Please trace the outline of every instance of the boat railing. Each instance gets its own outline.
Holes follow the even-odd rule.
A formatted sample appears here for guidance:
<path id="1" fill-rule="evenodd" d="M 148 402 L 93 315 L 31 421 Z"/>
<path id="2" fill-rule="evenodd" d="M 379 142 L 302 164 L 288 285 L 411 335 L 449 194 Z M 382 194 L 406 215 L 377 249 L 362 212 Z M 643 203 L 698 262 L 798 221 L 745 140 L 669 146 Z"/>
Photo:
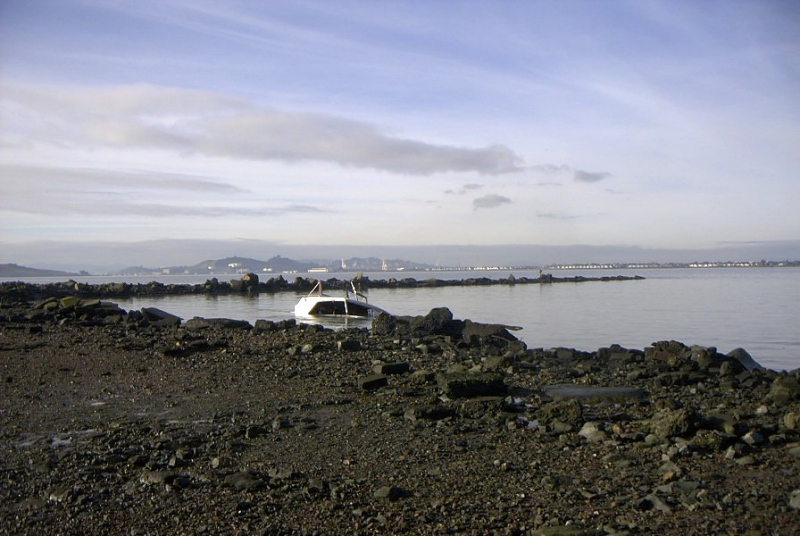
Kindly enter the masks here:
<path id="1" fill-rule="evenodd" d="M 350 299 L 367 304 L 368 302 L 368 298 L 357 290 L 354 282 L 352 280 L 348 282 L 350 288 L 344 285 L 345 298 Z M 319 279 L 307 296 L 310 297 L 317 296 L 319 297 L 326 296 L 323 291 L 323 281 Z"/>
<path id="2" fill-rule="evenodd" d="M 353 294 L 355 300 L 367 304 L 368 300 L 366 296 L 362 294 L 357 290 L 353 281 L 349 281 L 352 292 L 345 288 L 346 297 L 349 298 L 351 293 Z"/>

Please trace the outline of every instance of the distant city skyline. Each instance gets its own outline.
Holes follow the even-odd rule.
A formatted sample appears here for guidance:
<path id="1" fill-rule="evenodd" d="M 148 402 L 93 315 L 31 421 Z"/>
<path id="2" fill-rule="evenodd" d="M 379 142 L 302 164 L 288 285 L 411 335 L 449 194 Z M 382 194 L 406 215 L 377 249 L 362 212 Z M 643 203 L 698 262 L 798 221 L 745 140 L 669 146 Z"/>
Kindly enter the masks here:
<path id="1" fill-rule="evenodd" d="M 405 246 L 318 245 L 298 246 L 262 241 L 161 240 L 135 243 L 102 242 L 96 243 L 62 242 L 42 242 L 18 245 L 14 249 L 15 259 L 7 259 L 7 249 L 0 247 L 0 263 L 13 263 L 25 266 L 74 272 L 85 270 L 94 273 L 108 273 L 134 266 L 153 268 L 194 265 L 203 261 L 239 257 L 266 260 L 278 256 L 304 261 L 328 262 L 352 257 L 398 259 L 438 266 L 542 266 L 556 264 L 625 263 L 678 263 L 726 261 L 800 260 L 800 240 L 779 242 L 730 244 L 712 249 L 678 250 L 616 246 L 599 246 L 577 245 L 570 246 L 514 245 L 466 246 L 461 245 Z"/>
<path id="2" fill-rule="evenodd" d="M 350 247 L 355 251 L 420 251 L 429 256 L 415 261 L 475 264 L 529 258 L 528 263 L 583 262 L 749 260 L 763 255 L 716 259 L 705 256 L 767 251 L 770 258 L 797 258 L 800 222 L 796 205 L 800 197 L 800 3 L 779 1 L 713 0 L 470 2 L 241 1 L 10 0 L 0 3 L 0 262 L 76 268 L 126 265 L 129 259 L 168 265 L 200 261 L 198 251 L 220 258 L 267 245 L 265 255 Z"/>

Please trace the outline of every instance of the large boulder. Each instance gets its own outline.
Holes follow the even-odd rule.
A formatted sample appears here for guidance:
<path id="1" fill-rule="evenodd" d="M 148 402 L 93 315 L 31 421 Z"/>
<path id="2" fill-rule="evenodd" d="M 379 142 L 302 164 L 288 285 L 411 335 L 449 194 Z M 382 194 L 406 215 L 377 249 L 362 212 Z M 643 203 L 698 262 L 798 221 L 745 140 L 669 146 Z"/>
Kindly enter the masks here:
<path id="1" fill-rule="evenodd" d="M 141 312 L 145 319 L 147 319 L 151 326 L 170 327 L 179 326 L 181 322 L 181 318 L 177 316 L 157 308 L 151 307 L 141 308 Z"/>
<path id="2" fill-rule="evenodd" d="M 462 334 L 463 339 L 468 342 L 493 342 L 498 340 L 507 341 L 515 341 L 518 339 L 508 331 L 508 326 L 497 324 L 486 324 L 474 322 L 466 319 Z"/>
<path id="3" fill-rule="evenodd" d="M 382 313 L 373 320 L 372 329 L 373 334 L 381 336 L 404 335 L 411 335 L 421 337 L 432 335 L 439 335 L 460 337 L 463 329 L 464 321 L 454 320 L 451 311 L 444 307 L 432 309 L 426 316 L 394 316 L 387 313 Z"/>
<path id="4" fill-rule="evenodd" d="M 650 429 L 651 433 L 661 438 L 667 439 L 672 437 L 685 436 L 693 432 L 696 424 L 696 416 L 686 409 L 680 409 L 673 411 L 666 411 L 651 420 Z"/>
<path id="5" fill-rule="evenodd" d="M 537 416 L 540 420 L 546 424 L 554 422 L 561 422 L 566 423 L 572 426 L 576 426 L 583 422 L 583 408 L 579 401 L 573 400 L 558 401 L 546 404 L 542 407 Z"/>
<path id="6" fill-rule="evenodd" d="M 768 395 L 768 398 L 778 405 L 784 405 L 800 398 L 800 383 L 796 378 L 788 376 L 787 377 L 779 376 L 773 382 Z"/>
<path id="7" fill-rule="evenodd" d="M 461 334 L 464 324 L 462 321 L 454 320 L 452 312 L 447 307 L 439 307 L 431 310 L 427 315 L 414 317 L 411 321 L 410 326 L 412 333 L 420 335 L 433 335 L 458 336 Z"/>
<path id="8" fill-rule="evenodd" d="M 757 362 L 744 348 L 737 348 L 725 355 L 734 360 L 744 367 L 747 370 L 764 369 L 764 367 Z"/>
<path id="9" fill-rule="evenodd" d="M 482 396 L 496 396 L 505 395 L 507 391 L 507 387 L 504 382 L 502 374 L 486 372 L 450 372 L 437 375 L 437 382 L 439 386 L 446 395 L 451 398 L 458 398 Z"/>
<path id="10" fill-rule="evenodd" d="M 259 278 L 257 274 L 253 273 L 246 273 L 242 278 L 241 282 L 244 289 L 249 289 L 257 286 L 259 282 Z"/>
<path id="11" fill-rule="evenodd" d="M 379 314 L 377 317 L 373 319 L 372 326 L 372 334 L 378 336 L 388 336 L 393 335 L 397 327 L 398 321 L 398 317 L 385 312 Z"/>

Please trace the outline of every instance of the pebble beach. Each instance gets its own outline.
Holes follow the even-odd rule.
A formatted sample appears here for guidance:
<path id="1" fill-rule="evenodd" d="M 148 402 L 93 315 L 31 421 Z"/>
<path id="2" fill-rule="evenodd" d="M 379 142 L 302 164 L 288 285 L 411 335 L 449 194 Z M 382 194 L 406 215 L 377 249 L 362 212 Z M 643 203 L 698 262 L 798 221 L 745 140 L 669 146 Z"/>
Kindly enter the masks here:
<path id="1" fill-rule="evenodd" d="M 779 373 L 762 368 L 741 348 L 724 355 L 711 348 L 660 340 L 640 350 L 613 345 L 589 353 L 567 348 L 529 348 L 506 326 L 457 319 L 444 307 L 418 317 L 380 316 L 369 329 L 334 330 L 289 320 L 278 322 L 196 318 L 182 322 L 159 310 L 128 311 L 97 298 L 57 297 L 30 301 L 4 298 L 0 312 L 0 362 L 3 384 L 0 400 L 0 532 L 10 534 L 598 534 L 800 534 L 800 387 L 798 371 Z"/>

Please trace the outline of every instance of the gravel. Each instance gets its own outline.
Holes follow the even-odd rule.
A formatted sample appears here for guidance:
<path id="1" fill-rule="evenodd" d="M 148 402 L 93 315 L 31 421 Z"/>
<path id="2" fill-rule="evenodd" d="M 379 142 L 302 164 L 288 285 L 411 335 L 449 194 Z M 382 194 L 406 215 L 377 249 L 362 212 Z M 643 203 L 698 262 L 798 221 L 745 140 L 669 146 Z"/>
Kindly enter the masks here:
<path id="1" fill-rule="evenodd" d="M 456 320 L 443 308 L 425 317 L 383 319 L 373 329 L 332 330 L 291 321 L 247 323 L 202 319 L 176 326 L 102 302 L 72 301 L 50 305 L 46 302 L 5 304 L 0 311 L 0 446 L 0 533 L 11 534 L 650 534 L 800 534 L 800 388 L 798 372 L 778 374 L 748 362 L 744 351 L 721 356 L 714 348 L 688 347 L 676 341 L 660 341 L 643 350 L 613 346 L 592 351 L 528 348 L 502 328 Z"/>

